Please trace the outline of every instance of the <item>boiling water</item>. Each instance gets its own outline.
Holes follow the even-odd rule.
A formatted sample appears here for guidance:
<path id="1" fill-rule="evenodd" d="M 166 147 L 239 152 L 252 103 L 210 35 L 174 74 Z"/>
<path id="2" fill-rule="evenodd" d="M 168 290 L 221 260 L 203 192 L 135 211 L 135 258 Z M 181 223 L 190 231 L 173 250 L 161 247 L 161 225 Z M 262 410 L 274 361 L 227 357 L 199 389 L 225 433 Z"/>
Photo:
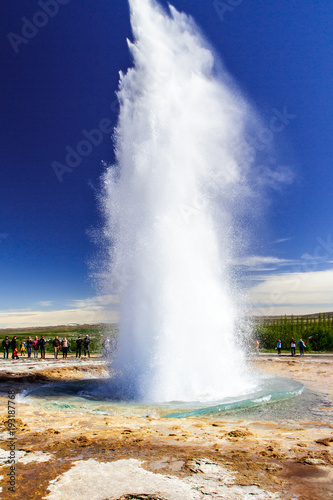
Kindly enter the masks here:
<path id="1" fill-rule="evenodd" d="M 235 289 L 231 272 L 235 249 L 241 245 L 241 232 L 236 216 L 249 188 L 246 179 L 251 168 L 244 146 L 249 128 L 254 122 L 253 113 L 234 85 L 211 48 L 200 34 L 192 19 L 171 7 L 168 13 L 152 0 L 129 0 L 134 43 L 128 43 L 134 63 L 125 75 L 121 74 L 119 89 L 120 113 L 115 135 L 116 164 L 110 167 L 104 177 L 105 234 L 110 241 L 108 261 L 105 272 L 108 292 L 120 294 L 120 330 L 118 350 L 113 366 L 117 374 L 108 390 L 116 397 L 149 402 L 178 401 L 212 401 L 248 392 L 256 383 L 247 372 L 235 324 L 240 314 L 235 307 Z"/>
<path id="2" fill-rule="evenodd" d="M 108 390 L 108 380 L 89 380 L 57 383 L 36 388 L 25 392 L 18 397 L 18 401 L 49 410 L 74 412 L 92 414 L 102 414 L 115 416 L 124 415 L 128 416 L 175 417 L 211 417 L 215 418 L 228 416 L 228 418 L 234 416 L 243 418 L 247 416 L 258 419 L 262 417 L 270 419 L 315 418 L 308 412 L 316 406 L 316 395 L 307 391 L 303 394 L 303 385 L 298 382 L 279 377 L 263 376 L 258 383 L 256 390 L 242 395 L 226 398 L 221 401 L 204 402 L 199 401 L 189 402 L 173 402 L 149 405 L 135 402 L 114 401 L 113 395 L 107 396 Z"/>

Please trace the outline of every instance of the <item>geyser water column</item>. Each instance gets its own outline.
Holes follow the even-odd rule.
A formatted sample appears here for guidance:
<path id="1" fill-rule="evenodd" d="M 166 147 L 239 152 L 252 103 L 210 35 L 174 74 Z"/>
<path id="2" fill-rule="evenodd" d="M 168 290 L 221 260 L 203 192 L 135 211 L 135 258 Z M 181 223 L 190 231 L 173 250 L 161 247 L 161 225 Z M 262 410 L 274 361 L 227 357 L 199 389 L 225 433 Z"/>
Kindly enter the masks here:
<path id="1" fill-rule="evenodd" d="M 152 0 L 129 0 L 134 43 L 128 43 L 135 64 L 121 77 L 118 96 L 120 103 L 119 121 L 115 133 L 116 165 L 110 167 L 104 177 L 105 193 L 106 236 L 111 240 L 108 273 L 109 292 L 120 294 L 120 329 L 118 351 L 113 364 L 116 373 L 111 390 L 116 397 L 150 402 L 203 400 L 211 401 L 246 392 L 250 383 L 244 368 L 243 357 L 235 329 L 236 311 L 234 307 L 231 274 L 233 246 L 239 243 L 234 215 L 238 205 L 244 197 L 249 166 L 240 144 L 244 144 L 250 110 L 206 42 L 200 34 L 192 19 L 170 7 L 170 14 Z"/>

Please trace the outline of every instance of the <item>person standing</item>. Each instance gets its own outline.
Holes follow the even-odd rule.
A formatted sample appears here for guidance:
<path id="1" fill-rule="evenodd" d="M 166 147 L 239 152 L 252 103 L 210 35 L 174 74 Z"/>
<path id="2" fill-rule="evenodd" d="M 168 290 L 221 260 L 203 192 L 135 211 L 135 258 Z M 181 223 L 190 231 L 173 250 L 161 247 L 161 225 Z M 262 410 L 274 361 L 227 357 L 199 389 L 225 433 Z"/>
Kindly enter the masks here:
<path id="1" fill-rule="evenodd" d="M 81 358 L 82 350 L 82 340 L 80 336 L 79 336 L 76 341 L 76 358 Z"/>
<path id="2" fill-rule="evenodd" d="M 306 347 L 306 346 L 303 340 L 301 338 L 298 342 L 299 349 L 300 353 L 300 355 L 304 355 L 304 350 Z"/>
<path id="3" fill-rule="evenodd" d="M 24 341 L 21 341 L 20 346 L 20 350 L 21 356 L 25 356 L 26 349 L 26 345 Z"/>
<path id="4" fill-rule="evenodd" d="M 44 359 L 45 359 L 45 349 L 46 341 L 44 337 L 42 335 L 39 341 L 40 350 L 41 354 L 41 358 Z"/>
<path id="5" fill-rule="evenodd" d="M 89 343 L 90 345 L 90 340 L 87 334 L 84 340 L 83 341 L 84 351 L 84 355 L 85 357 L 88 352 L 88 356 L 90 359 L 90 350 Z"/>
<path id="6" fill-rule="evenodd" d="M 2 345 L 4 352 L 3 357 L 8 359 L 9 351 L 9 350 L 11 343 L 8 336 L 7 335 L 3 341 L 2 340 Z"/>
<path id="7" fill-rule="evenodd" d="M 296 356 L 296 343 L 294 339 L 295 338 L 292 338 L 290 343 L 291 351 L 291 356 Z"/>
<path id="8" fill-rule="evenodd" d="M 30 336 L 29 336 L 26 343 L 27 347 L 28 358 L 32 357 L 31 356 L 33 344 L 33 342 Z"/>
<path id="9" fill-rule="evenodd" d="M 280 339 L 278 339 L 277 342 L 276 348 L 278 352 L 279 356 L 281 353 L 282 344 Z"/>
<path id="10" fill-rule="evenodd" d="M 39 342 L 38 338 L 39 337 L 35 336 L 35 340 L 34 338 L 32 345 L 33 343 L 34 354 L 34 358 L 38 358 Z"/>
<path id="11" fill-rule="evenodd" d="M 103 349 L 103 357 L 108 357 L 111 351 L 110 339 L 107 336 L 102 343 Z"/>
<path id="12" fill-rule="evenodd" d="M 259 353 L 259 343 L 258 338 L 255 342 L 255 351 L 258 356 Z"/>
<path id="13" fill-rule="evenodd" d="M 59 339 L 58 336 L 56 336 L 52 343 L 54 351 L 54 358 L 57 359 L 58 359 L 58 355 L 61 344 Z"/>
<path id="14" fill-rule="evenodd" d="M 62 350 L 63 356 L 63 358 L 67 358 L 68 351 L 69 347 L 69 343 L 65 336 L 61 343 Z"/>
<path id="15" fill-rule="evenodd" d="M 15 335 L 11 341 L 11 348 L 13 353 L 14 351 L 17 347 L 17 339 L 16 341 L 17 337 Z"/>

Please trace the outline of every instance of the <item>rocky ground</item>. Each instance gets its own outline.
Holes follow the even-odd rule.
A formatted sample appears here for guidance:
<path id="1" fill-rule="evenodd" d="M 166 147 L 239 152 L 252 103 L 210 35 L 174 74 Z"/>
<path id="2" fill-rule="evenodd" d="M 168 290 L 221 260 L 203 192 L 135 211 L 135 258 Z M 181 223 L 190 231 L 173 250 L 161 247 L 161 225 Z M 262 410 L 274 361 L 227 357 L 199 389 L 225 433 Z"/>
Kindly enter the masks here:
<path id="1" fill-rule="evenodd" d="M 302 381 L 311 390 L 322 393 L 325 404 L 317 408 L 318 421 L 258 421 L 230 418 L 152 418 L 93 415 L 45 410 L 15 401 L 9 408 L 15 407 L 15 429 L 11 426 L 12 421 L 8 419 L 8 391 L 18 391 L 55 381 L 107 376 L 107 368 L 101 359 L 68 360 L 8 361 L 0 360 L 1 391 L 0 404 L 0 453 L 2 498 L 21 499 L 76 500 L 123 500 L 127 499 L 148 500 L 256 499 L 316 500 L 333 499 L 333 357 L 294 357 L 260 356 L 253 357 L 252 364 L 256 370 L 273 373 Z M 15 467 L 15 491 L 8 490 L 10 466 Z M 9 464 L 10 456 L 15 456 L 15 464 Z"/>

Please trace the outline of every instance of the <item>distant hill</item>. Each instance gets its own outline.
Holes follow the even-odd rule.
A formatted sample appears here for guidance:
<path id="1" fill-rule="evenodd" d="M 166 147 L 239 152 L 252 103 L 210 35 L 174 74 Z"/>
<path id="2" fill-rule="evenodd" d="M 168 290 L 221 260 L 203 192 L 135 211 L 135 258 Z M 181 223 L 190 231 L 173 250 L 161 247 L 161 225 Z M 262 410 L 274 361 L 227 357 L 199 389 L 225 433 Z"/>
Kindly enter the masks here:
<path id="1" fill-rule="evenodd" d="M 304 318 L 304 319 L 308 318 L 313 319 L 318 319 L 319 317 L 319 313 L 322 317 L 324 316 L 329 317 L 333 317 L 333 312 L 320 312 L 311 314 L 296 315 L 298 314 L 290 315 L 274 315 L 276 316 L 271 315 L 263 316 L 252 316 L 251 318 L 258 322 L 263 321 L 279 319 L 284 318 L 286 317 L 287 319 L 296 318 Z"/>
<path id="2" fill-rule="evenodd" d="M 107 324 L 109 323 L 99 323 L 97 324 L 76 324 L 64 325 L 36 327 L 9 328 L 0 329 L 0 335 L 7 334 L 5 333 L 11 334 L 16 333 L 20 334 L 21 333 L 25 333 L 29 334 L 32 332 L 46 333 L 49 332 L 56 332 L 60 331 L 63 332 L 67 332 L 76 331 L 82 329 L 103 329 L 109 327 L 115 328 L 119 325 L 113 323 Z"/>

